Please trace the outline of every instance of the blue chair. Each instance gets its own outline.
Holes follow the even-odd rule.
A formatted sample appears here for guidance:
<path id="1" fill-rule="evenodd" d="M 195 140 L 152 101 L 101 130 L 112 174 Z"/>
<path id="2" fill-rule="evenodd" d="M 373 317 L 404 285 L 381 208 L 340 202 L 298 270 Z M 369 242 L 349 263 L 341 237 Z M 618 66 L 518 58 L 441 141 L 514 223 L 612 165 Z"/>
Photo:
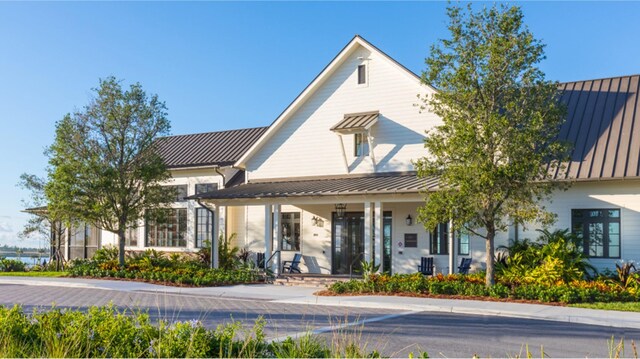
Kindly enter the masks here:
<path id="1" fill-rule="evenodd" d="M 424 275 L 426 275 L 433 276 L 435 267 L 434 264 L 434 258 L 432 257 L 421 257 L 421 262 L 419 266 L 418 267 L 418 271 Z"/>
<path id="2" fill-rule="evenodd" d="M 283 264 L 283 268 L 282 273 L 296 273 L 300 274 L 301 272 L 299 266 L 300 262 L 302 259 L 302 255 L 298 253 L 296 253 L 292 261 L 284 261 Z"/>
<path id="3" fill-rule="evenodd" d="M 468 274 L 469 271 L 471 266 L 472 260 L 471 258 L 462 258 L 460 266 L 458 268 L 458 273 L 463 274 Z"/>

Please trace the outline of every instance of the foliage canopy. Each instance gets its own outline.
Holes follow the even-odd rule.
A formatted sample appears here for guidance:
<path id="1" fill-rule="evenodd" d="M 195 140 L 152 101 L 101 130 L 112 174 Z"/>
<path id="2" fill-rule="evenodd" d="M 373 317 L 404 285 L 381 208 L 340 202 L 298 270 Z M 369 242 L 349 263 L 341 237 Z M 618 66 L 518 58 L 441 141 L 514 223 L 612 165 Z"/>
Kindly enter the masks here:
<path id="1" fill-rule="evenodd" d="M 428 108 L 442 118 L 443 124 L 428 132 L 424 145 L 429 154 L 415 162 L 420 177 L 439 177 L 439 190 L 426 196 L 425 205 L 420 209 L 419 219 L 429 231 L 439 223 L 453 220 L 454 226 L 486 239 L 487 263 L 486 284 L 494 284 L 493 261 L 495 232 L 505 230 L 510 223 L 540 222 L 548 225 L 554 217 L 538 204 L 540 200 L 546 198 L 558 184 L 552 178 L 551 173 L 560 166 L 567 153 L 567 145 L 556 139 L 565 117 L 565 108 L 559 101 L 557 84 L 546 80 L 538 65 L 545 57 L 543 44 L 532 35 L 523 22 L 523 14 L 517 6 L 510 7 L 504 4 L 474 12 L 470 4 L 466 10 L 456 6 L 448 7 L 450 38 L 441 40 L 431 48 L 422 77 L 422 82 L 438 89 L 433 95 L 423 98 L 423 108 Z"/>

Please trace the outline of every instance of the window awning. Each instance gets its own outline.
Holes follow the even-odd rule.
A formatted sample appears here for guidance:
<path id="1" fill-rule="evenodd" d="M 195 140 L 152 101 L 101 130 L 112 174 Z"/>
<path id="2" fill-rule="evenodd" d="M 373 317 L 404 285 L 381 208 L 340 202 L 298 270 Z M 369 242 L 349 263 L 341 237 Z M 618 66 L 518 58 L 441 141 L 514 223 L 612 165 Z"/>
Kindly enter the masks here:
<path id="1" fill-rule="evenodd" d="M 377 121 L 379 116 L 379 111 L 371 111 L 373 112 L 368 112 L 348 114 L 344 114 L 344 119 L 339 122 L 331 128 L 331 132 L 332 131 L 342 134 L 348 134 L 368 131 Z"/>

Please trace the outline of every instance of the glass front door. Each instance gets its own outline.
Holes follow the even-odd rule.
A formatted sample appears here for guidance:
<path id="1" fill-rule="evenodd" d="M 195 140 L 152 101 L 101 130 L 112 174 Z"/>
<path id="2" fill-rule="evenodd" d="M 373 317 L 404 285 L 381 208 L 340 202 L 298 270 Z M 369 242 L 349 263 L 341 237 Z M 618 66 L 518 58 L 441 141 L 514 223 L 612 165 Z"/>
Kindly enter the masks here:
<path id="1" fill-rule="evenodd" d="M 361 262 L 364 257 L 364 212 L 348 212 L 341 218 L 337 217 L 336 213 L 333 213 L 332 224 L 332 274 L 350 274 L 351 270 L 354 273 L 360 273 L 361 267 Z"/>
<path id="2" fill-rule="evenodd" d="M 392 212 L 383 212 L 383 254 L 383 272 L 391 274 L 392 258 Z"/>

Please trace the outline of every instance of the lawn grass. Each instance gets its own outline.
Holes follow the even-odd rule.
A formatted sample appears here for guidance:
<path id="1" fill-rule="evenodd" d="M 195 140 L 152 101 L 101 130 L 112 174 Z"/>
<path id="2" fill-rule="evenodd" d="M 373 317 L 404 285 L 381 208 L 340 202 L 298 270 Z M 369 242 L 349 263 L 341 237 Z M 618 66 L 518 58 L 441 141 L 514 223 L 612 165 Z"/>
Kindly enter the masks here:
<path id="1" fill-rule="evenodd" d="M 45 272 L 39 271 L 31 271 L 29 272 L 0 272 L 0 276 L 8 276 L 31 277 L 64 277 L 68 276 L 68 272 L 59 271 L 61 272 L 52 271 L 48 272 L 44 271 Z"/>
<path id="2" fill-rule="evenodd" d="M 640 302 L 597 302 L 595 303 L 582 303 L 570 304 L 571 307 L 575 307 L 592 309 L 607 310 L 625 311 L 632 312 L 640 312 Z"/>

